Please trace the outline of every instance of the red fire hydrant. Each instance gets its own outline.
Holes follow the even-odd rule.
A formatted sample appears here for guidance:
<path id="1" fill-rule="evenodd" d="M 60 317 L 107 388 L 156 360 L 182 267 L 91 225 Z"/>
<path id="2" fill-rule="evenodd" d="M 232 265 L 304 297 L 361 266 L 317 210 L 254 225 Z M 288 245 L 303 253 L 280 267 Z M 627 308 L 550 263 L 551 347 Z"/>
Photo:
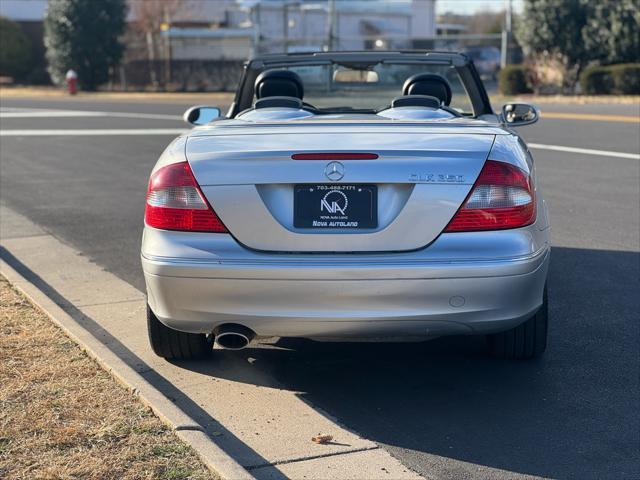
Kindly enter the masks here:
<path id="1" fill-rule="evenodd" d="M 71 95 L 75 95 L 77 92 L 77 73 L 72 69 L 70 69 L 66 74 L 65 79 L 67 84 L 68 92 Z"/>

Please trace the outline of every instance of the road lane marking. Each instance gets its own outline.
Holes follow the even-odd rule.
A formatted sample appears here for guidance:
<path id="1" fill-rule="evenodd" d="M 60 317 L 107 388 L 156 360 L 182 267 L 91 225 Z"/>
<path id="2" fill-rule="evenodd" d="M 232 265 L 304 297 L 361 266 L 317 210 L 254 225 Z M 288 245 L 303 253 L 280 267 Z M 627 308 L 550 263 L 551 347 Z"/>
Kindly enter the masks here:
<path id="1" fill-rule="evenodd" d="M 541 114 L 542 119 L 560 119 L 583 120 L 593 121 L 614 122 L 640 123 L 640 116 L 621 115 L 599 114 L 572 113 L 568 112 L 543 112 Z"/>
<path id="2" fill-rule="evenodd" d="M 101 117 L 105 116 L 101 112 L 85 111 L 55 110 L 42 110 L 38 111 L 29 111 L 31 112 L 18 111 L 10 112 L 0 111 L 0 119 L 19 118 L 54 118 L 67 117 L 71 118 L 78 117 Z"/>
<path id="3" fill-rule="evenodd" d="M 68 118 L 97 117 L 110 117 L 166 120 L 181 121 L 182 117 L 177 115 L 157 114 L 130 112 L 96 111 L 82 110 L 40 109 L 36 109 L 24 108 L 20 109 L 16 108 L 4 108 L 0 110 L 0 119 L 23 118 L 57 118 L 64 117 Z"/>
<path id="4" fill-rule="evenodd" d="M 4 130 L 0 130 L 0 136 L 92 136 L 106 136 L 129 135 L 179 135 L 188 132 L 188 129 L 178 129 L 149 128 L 145 129 L 74 129 L 56 130 L 38 129 L 22 130 L 18 129 Z"/>
<path id="5" fill-rule="evenodd" d="M 0 136 L 98 136 L 116 136 L 120 135 L 133 136 L 138 135 L 142 136 L 147 135 L 180 135 L 188 132 L 188 129 L 177 129 L 148 128 L 144 129 L 72 129 L 58 130 L 36 129 L 25 130 L 19 129 L 4 130 L 0 129 Z M 533 149 L 549 150 L 554 151 L 621 158 L 640 160 L 640 154 L 590 149 L 534 143 L 529 143 L 528 146 Z"/>
<path id="6" fill-rule="evenodd" d="M 122 112 L 110 112 L 106 111 L 104 112 L 99 112 L 105 116 L 112 117 L 128 118 L 149 119 L 154 119 L 167 120 L 178 121 L 182 122 L 183 120 L 182 116 L 177 115 L 157 114 L 140 113 Z"/>
<path id="7" fill-rule="evenodd" d="M 554 145 L 550 145 L 534 143 L 528 143 L 529 148 L 536 149 L 556 151 L 569 153 L 573 153 L 621 158 L 640 160 L 640 154 L 635 154 L 631 153 L 610 151 L 589 149 Z"/>
<path id="8" fill-rule="evenodd" d="M 15 108 L 5 107 L 0 110 L 0 118 L 26 118 L 71 117 L 97 117 L 101 116 L 110 117 L 133 118 L 141 118 L 171 120 L 181 121 L 181 116 L 177 115 L 143 113 L 108 111 L 73 110 L 51 109 L 23 108 Z M 610 122 L 640 123 L 640 116 L 624 115 L 598 114 L 594 114 L 563 112 L 543 112 L 541 114 L 542 118 L 549 119 L 565 119 Z"/>

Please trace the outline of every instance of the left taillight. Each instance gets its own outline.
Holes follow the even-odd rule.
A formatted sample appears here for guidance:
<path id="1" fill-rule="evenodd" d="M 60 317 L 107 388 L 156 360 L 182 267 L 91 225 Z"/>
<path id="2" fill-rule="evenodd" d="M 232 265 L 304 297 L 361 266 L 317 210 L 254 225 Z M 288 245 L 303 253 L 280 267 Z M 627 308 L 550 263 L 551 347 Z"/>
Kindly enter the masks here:
<path id="1" fill-rule="evenodd" d="M 145 211 L 145 222 L 148 226 L 160 229 L 184 231 L 226 233 L 227 230 L 202 193 L 187 161 L 164 166 L 153 174 L 150 179 L 147 192 Z"/>

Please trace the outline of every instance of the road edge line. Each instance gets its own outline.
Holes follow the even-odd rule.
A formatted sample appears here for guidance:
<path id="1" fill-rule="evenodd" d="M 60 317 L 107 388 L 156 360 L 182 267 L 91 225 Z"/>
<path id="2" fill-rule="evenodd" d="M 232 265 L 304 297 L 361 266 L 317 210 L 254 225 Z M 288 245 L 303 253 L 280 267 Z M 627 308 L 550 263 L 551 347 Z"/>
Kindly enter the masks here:
<path id="1" fill-rule="evenodd" d="M 223 450 L 205 433 L 201 426 L 175 405 L 137 372 L 112 352 L 33 283 L 16 270 L 3 259 L 0 259 L 0 273 L 10 284 L 14 288 L 24 295 L 30 302 L 38 308 L 91 358 L 120 384 L 126 388 L 147 407 L 180 438 L 192 448 L 207 467 L 215 474 L 226 480 L 255 480 L 254 476 Z M 193 429 L 178 429 L 181 424 L 189 424 Z"/>
<path id="2" fill-rule="evenodd" d="M 557 119 L 580 120 L 588 121 L 607 122 L 634 123 L 640 123 L 640 117 L 633 115 L 598 114 L 592 113 L 564 112 L 552 112 L 542 111 L 541 116 L 542 119 Z"/>
<path id="3" fill-rule="evenodd" d="M 541 144 L 533 142 L 528 142 L 528 148 L 535 149 L 545 150 L 588 155 L 612 157 L 636 160 L 640 160 L 640 154 L 631 153 L 591 149 L 545 144 Z"/>

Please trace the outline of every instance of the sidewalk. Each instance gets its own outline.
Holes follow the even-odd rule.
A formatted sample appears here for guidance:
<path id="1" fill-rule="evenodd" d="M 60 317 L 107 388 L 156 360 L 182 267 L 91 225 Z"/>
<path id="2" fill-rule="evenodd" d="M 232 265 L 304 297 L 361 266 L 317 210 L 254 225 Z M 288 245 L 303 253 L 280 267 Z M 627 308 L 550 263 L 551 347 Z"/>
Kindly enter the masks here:
<path id="1" fill-rule="evenodd" d="M 371 441 L 339 425 L 335 419 L 304 401 L 300 392 L 287 390 L 255 366 L 251 348 L 237 352 L 217 350 L 212 361 L 170 363 L 155 356 L 148 346 L 145 324 L 145 297 L 140 291 L 95 265 L 82 255 L 8 208 L 0 207 L 3 255 L 1 264 L 3 273 L 31 290 L 36 287 L 55 303 L 51 309 L 61 309 L 76 322 L 73 326 L 80 341 L 92 342 L 117 364 L 130 371 L 145 385 L 151 385 L 162 397 L 147 396 L 150 405 L 168 402 L 181 411 L 173 414 L 180 438 L 193 434 L 205 435 L 210 448 L 215 447 L 246 469 L 247 473 L 260 479 L 306 478 L 375 479 L 416 480 L 421 478 Z M 310 439 L 318 434 L 331 435 L 333 440 L 320 446 Z M 223 478 L 238 478 L 224 473 L 213 465 Z M 263 342 L 266 348 L 280 348 L 267 342 Z"/>
<path id="2" fill-rule="evenodd" d="M 116 383 L 112 377 L 90 358 L 41 312 L 10 286 L 6 280 L 0 278 L 0 393 L 2 434 L 0 440 L 0 477 L 7 480 L 25 478 L 83 478 L 123 480 L 147 477 L 181 480 L 207 480 L 216 478 L 198 458 L 194 451 L 183 442 L 128 391 Z"/>

